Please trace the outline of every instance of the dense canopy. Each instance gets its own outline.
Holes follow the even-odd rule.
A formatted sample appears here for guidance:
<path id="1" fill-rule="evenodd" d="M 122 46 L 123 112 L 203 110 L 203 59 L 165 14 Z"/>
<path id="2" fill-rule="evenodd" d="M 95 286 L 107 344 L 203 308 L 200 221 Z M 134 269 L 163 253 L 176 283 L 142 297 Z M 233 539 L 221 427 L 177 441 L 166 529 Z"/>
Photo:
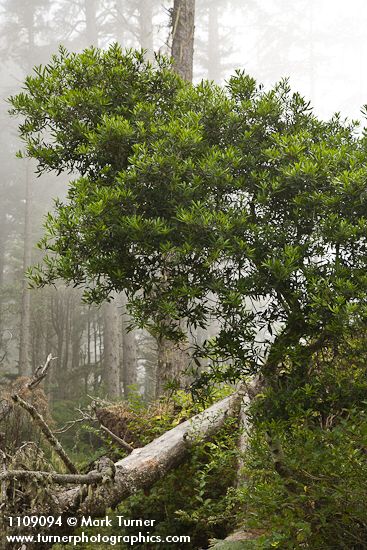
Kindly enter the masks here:
<path id="1" fill-rule="evenodd" d="M 11 99 L 14 113 L 25 117 L 20 129 L 28 155 L 37 159 L 39 171 L 69 171 L 73 177 L 66 202 L 56 201 L 55 212 L 48 216 L 45 236 L 41 243 L 47 254 L 44 265 L 32 273 L 38 286 L 60 279 L 86 287 L 86 298 L 97 302 L 116 290 L 127 290 L 140 322 L 164 324 L 164 320 L 186 318 L 189 324 L 205 325 L 208 314 L 216 316 L 223 326 L 216 343 L 222 355 L 229 355 L 242 372 L 256 372 L 263 361 L 256 338 L 260 328 L 267 344 L 272 343 L 265 367 L 270 375 L 290 356 L 300 367 L 312 352 L 365 322 L 367 281 L 366 156 L 364 139 L 359 137 L 354 127 L 336 117 L 327 122 L 318 120 L 303 97 L 291 92 L 285 80 L 266 93 L 253 79 L 239 71 L 223 89 L 206 81 L 194 86 L 180 80 L 161 57 L 152 65 L 144 60 L 143 52 L 122 51 L 116 44 L 106 51 L 94 49 L 71 55 L 64 50 L 26 79 L 26 90 Z"/>

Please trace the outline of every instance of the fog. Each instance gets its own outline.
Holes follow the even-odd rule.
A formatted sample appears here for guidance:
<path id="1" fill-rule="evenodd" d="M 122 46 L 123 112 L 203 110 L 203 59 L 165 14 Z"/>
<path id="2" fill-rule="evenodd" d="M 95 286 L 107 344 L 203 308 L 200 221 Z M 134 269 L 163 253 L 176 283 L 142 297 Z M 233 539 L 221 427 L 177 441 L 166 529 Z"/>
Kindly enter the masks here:
<path id="1" fill-rule="evenodd" d="M 238 2 L 237 7 L 227 8 L 222 23 L 232 29 L 233 51 L 231 58 L 231 67 L 227 69 L 226 76 L 236 67 L 241 67 L 267 86 L 284 77 L 289 77 L 292 88 L 299 91 L 311 100 L 317 114 L 325 118 L 330 117 L 335 111 L 352 118 L 360 118 L 360 107 L 366 103 L 367 78 L 364 66 L 366 55 L 366 33 L 367 11 L 365 2 L 358 0 L 347 2 L 340 0 L 297 0 L 293 2 L 286 0 L 265 0 L 261 2 Z"/>
<path id="2" fill-rule="evenodd" d="M 34 368 L 50 351 L 58 355 L 58 369 L 49 389 L 62 387 L 65 371 L 69 376 L 84 376 L 87 390 L 91 375 L 96 388 L 100 380 L 105 318 L 102 311 L 81 305 L 79 293 L 61 287 L 58 291 L 47 289 L 30 293 L 23 277 L 24 268 L 41 259 L 35 245 L 42 232 L 42 220 L 54 197 L 65 194 L 66 179 L 47 175 L 37 180 L 32 176 L 33 167 L 14 157 L 21 145 L 16 134 L 16 122 L 8 117 L 6 97 L 21 90 L 23 80 L 35 64 L 46 63 L 61 43 L 72 51 L 79 51 L 92 44 L 104 47 L 117 40 L 125 47 L 145 47 L 152 56 L 152 50 L 170 54 L 170 3 L 154 0 L 0 0 L 1 109 L 0 249 L 0 367 L 3 375 L 8 378 L 15 376 L 22 361 Z M 361 118 L 360 109 L 367 101 L 367 79 L 365 70 L 367 6 L 359 0 L 197 0 L 196 12 L 194 82 L 210 77 L 223 85 L 236 68 L 243 69 L 267 87 L 284 77 L 289 78 L 292 89 L 310 99 L 318 116 L 326 118 L 339 111 L 343 117 Z M 144 352 L 138 351 L 138 380 L 141 385 L 150 377 L 149 365 L 154 364 L 154 351 L 147 335 L 138 332 L 134 335 L 135 343 L 144 342 Z M 19 353 L 22 348 L 27 350 L 23 359 Z"/>

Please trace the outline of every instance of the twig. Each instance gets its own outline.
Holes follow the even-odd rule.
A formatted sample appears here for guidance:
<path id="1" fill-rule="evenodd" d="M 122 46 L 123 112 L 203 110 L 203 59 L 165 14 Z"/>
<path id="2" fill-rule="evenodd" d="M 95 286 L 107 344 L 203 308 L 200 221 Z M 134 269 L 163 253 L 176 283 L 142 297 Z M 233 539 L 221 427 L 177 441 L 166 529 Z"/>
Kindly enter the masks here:
<path id="1" fill-rule="evenodd" d="M 80 419 L 71 420 L 66 423 L 63 427 L 53 432 L 55 434 L 61 434 L 66 432 L 77 424 L 83 422 L 87 419 L 83 418 L 78 418 Z"/>
<path id="2" fill-rule="evenodd" d="M 100 424 L 100 428 L 104 431 L 113 439 L 126 450 L 131 453 L 134 449 L 131 445 L 122 439 L 111 431 L 105 426 L 102 424 Z"/>
<path id="3" fill-rule="evenodd" d="M 81 409 L 76 409 L 81 415 L 81 417 L 74 420 L 71 420 L 67 422 L 66 423 L 63 427 L 58 430 L 56 430 L 52 433 L 57 434 L 65 433 L 66 432 L 77 424 L 83 422 L 94 422 L 97 420 L 91 416 L 88 412 L 84 411 Z"/>
<path id="4" fill-rule="evenodd" d="M 72 462 L 63 448 L 61 444 L 52 432 L 41 415 L 35 408 L 34 406 L 24 400 L 17 394 L 12 394 L 12 400 L 17 403 L 24 408 L 38 425 L 43 433 L 50 444 L 55 450 L 71 474 L 78 474 L 78 470 Z"/>
<path id="5" fill-rule="evenodd" d="M 105 426 L 99 422 L 98 418 L 93 416 L 86 411 L 80 409 L 76 409 L 81 415 L 81 417 L 74 420 L 68 421 L 63 427 L 58 430 L 53 432 L 55 434 L 65 433 L 66 432 L 77 424 L 84 422 L 97 422 L 100 424 L 99 429 L 103 431 L 107 434 L 123 448 L 130 453 L 134 450 L 134 447 L 124 440 L 115 434 Z M 95 415 L 96 407 L 96 401 L 95 398 L 91 405 L 91 409 Z"/>

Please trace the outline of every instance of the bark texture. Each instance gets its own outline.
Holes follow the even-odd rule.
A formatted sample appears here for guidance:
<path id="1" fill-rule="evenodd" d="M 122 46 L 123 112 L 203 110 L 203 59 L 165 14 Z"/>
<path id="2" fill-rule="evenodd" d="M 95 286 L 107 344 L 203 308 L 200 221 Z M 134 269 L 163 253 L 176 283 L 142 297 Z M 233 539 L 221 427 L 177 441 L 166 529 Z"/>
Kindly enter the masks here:
<path id="1" fill-rule="evenodd" d="M 136 330 L 128 330 L 129 321 L 130 321 L 126 306 L 127 302 L 126 294 L 121 294 L 122 316 L 122 334 L 121 332 L 122 344 L 121 377 L 123 384 L 125 398 L 127 398 L 131 392 L 131 388 L 137 384 L 137 357 L 136 334 Z"/>
<path id="2" fill-rule="evenodd" d="M 103 336 L 104 349 L 103 356 L 103 379 L 105 383 L 107 396 L 112 399 L 118 398 L 121 394 L 120 389 L 120 348 L 119 344 L 120 336 L 120 322 L 119 313 L 113 300 L 112 302 L 106 302 L 103 306 L 104 331 Z"/>
<path id="3" fill-rule="evenodd" d="M 172 55 L 175 71 L 184 79 L 188 81 L 192 81 L 193 73 L 194 35 L 195 23 L 195 0 L 174 0 L 174 5 L 172 13 Z"/>
<path id="4" fill-rule="evenodd" d="M 178 344 L 175 342 L 163 337 L 158 340 L 158 359 L 156 375 L 156 400 L 166 392 L 167 386 L 172 385 L 176 387 L 182 387 L 184 380 L 184 374 L 183 374 L 189 363 L 189 356 L 185 349 L 185 343 Z"/>

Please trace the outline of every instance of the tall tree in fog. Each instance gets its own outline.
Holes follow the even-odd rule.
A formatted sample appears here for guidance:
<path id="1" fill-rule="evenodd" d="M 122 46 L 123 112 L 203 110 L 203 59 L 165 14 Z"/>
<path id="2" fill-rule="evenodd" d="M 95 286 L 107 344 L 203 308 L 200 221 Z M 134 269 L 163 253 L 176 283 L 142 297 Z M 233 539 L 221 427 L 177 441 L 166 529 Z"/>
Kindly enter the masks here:
<path id="1" fill-rule="evenodd" d="M 31 2 L 25 2 L 21 0 L 4 0 L 1 5 L 3 12 L 3 34 L 5 45 L 3 54 L 15 63 L 21 73 L 30 72 L 33 65 L 41 60 L 45 50 L 44 46 L 47 35 L 46 15 L 50 5 L 49 0 L 35 0 Z M 30 332 L 31 298 L 27 280 L 23 277 L 21 306 L 19 357 L 19 375 L 30 375 L 32 370 L 31 363 L 31 339 Z M 30 266 L 32 258 L 32 178 L 30 165 L 28 160 L 25 167 L 24 184 L 24 236 L 23 259 L 23 272 Z"/>
<path id="2" fill-rule="evenodd" d="M 23 276 L 21 311 L 20 337 L 19 348 L 19 374 L 29 376 L 32 370 L 30 352 L 31 354 L 30 327 L 31 305 L 31 298 L 30 291 L 28 287 L 28 281 Z M 23 272 L 31 265 L 32 253 L 32 187 L 30 166 L 27 160 L 25 179 L 24 233 L 23 264 Z"/>
<path id="3" fill-rule="evenodd" d="M 90 46 L 98 46 L 99 42 L 109 37 L 115 39 L 124 35 L 128 32 L 139 29 L 137 36 L 141 39 L 143 47 L 152 48 L 152 10 L 153 0 L 134 2 L 110 2 L 106 0 L 61 0 L 55 18 L 56 25 L 55 29 L 61 42 L 67 45 L 69 49 L 78 49 Z M 135 335 L 122 334 L 121 312 L 118 306 L 118 297 L 114 296 L 113 300 L 104 304 L 102 310 L 103 337 L 102 376 L 106 393 L 111 398 L 116 398 L 120 396 L 120 387 L 125 378 L 124 370 L 128 367 L 129 373 L 127 379 L 129 384 L 135 383 L 137 373 L 133 374 L 129 365 L 133 364 L 136 370 L 136 361 L 128 358 L 135 355 L 137 350 L 132 350 Z M 92 335 L 89 328 L 87 335 L 88 365 L 90 365 L 90 339 Z M 137 15 L 138 26 L 132 14 L 134 10 Z M 121 340 L 122 345 L 118 346 Z"/>
<path id="4" fill-rule="evenodd" d="M 0 109 L 0 164 L 1 168 L 0 191 L 0 360 L 4 361 L 8 355 L 10 340 L 12 340 L 12 345 L 16 341 L 12 311 L 16 297 L 13 292 L 19 293 L 16 287 L 18 282 L 19 258 L 16 252 L 19 245 L 19 235 L 23 235 L 23 210 L 19 216 L 19 206 L 22 202 L 23 196 L 23 181 L 20 163 L 13 156 L 10 143 L 14 140 L 9 139 L 13 129 L 7 114 L 7 106 L 4 101 Z M 9 83 L 3 81 L 5 96 L 9 94 Z"/>
<path id="5" fill-rule="evenodd" d="M 97 14 L 97 8 L 98 0 L 84 0 L 85 24 L 85 30 L 87 45 L 90 46 L 98 46 L 98 39 Z"/>
<path id="6" fill-rule="evenodd" d="M 112 22 L 113 35 L 116 40 L 124 47 L 131 45 L 145 49 L 149 58 L 153 58 L 154 44 L 154 36 L 153 19 L 155 8 L 161 6 L 160 0 L 116 0 L 110 10 Z"/>
<path id="7" fill-rule="evenodd" d="M 105 302 L 103 306 L 103 377 L 105 383 L 105 387 L 108 397 L 114 399 L 120 397 L 121 391 L 120 367 L 123 360 L 120 355 L 120 346 L 119 344 L 121 328 L 116 299 L 109 302 Z M 98 46 L 98 33 L 97 16 L 98 0 L 84 0 L 83 6 L 86 24 L 85 29 L 85 34 L 88 41 L 88 46 Z"/>
<path id="8" fill-rule="evenodd" d="M 129 324 L 131 320 L 127 310 L 127 299 L 124 293 L 120 296 L 122 328 L 121 332 L 122 340 L 122 369 L 121 374 L 124 391 L 124 396 L 128 397 L 131 392 L 131 388 L 137 384 L 137 353 L 136 330 L 129 330 Z"/>
<path id="9" fill-rule="evenodd" d="M 48 17 L 51 4 L 51 0 L 0 0 L 2 38 L 3 38 L 2 56 L 8 60 L 12 60 L 21 71 L 28 73 L 34 65 L 46 60 L 49 53 L 49 45 L 52 41 Z"/>
<path id="10" fill-rule="evenodd" d="M 256 0 L 251 5 L 251 22 L 256 31 L 255 55 L 256 59 L 256 65 L 261 68 L 262 78 L 266 81 L 272 82 L 290 74 L 300 71 L 307 76 L 312 74 L 314 61 L 313 56 L 313 17 L 311 0 L 301 0 L 292 3 L 288 0 L 277 0 L 277 2 L 262 2 Z"/>
<path id="11" fill-rule="evenodd" d="M 108 397 L 114 399 L 119 398 L 121 393 L 120 386 L 120 345 L 119 341 L 120 337 L 120 331 L 119 314 L 115 301 L 109 302 L 105 302 L 103 305 L 103 332 L 103 366 L 102 377 L 105 383 L 105 389 Z"/>
<path id="12" fill-rule="evenodd" d="M 57 4 L 58 8 L 55 13 L 53 19 L 53 23 L 54 29 L 59 41 L 69 49 L 81 49 L 92 45 L 97 47 L 105 21 L 106 16 L 103 12 L 102 0 L 59 0 Z"/>
<path id="13" fill-rule="evenodd" d="M 172 44 L 171 53 L 175 72 L 184 79 L 192 82 L 193 70 L 194 40 L 195 24 L 195 0 L 174 0 L 174 4 L 171 15 L 172 35 Z M 189 358 L 187 353 L 183 344 L 178 345 L 168 339 L 164 336 L 159 336 L 157 341 L 158 347 L 158 361 L 156 377 L 156 398 L 160 397 L 169 383 L 173 382 L 177 385 L 182 385 L 183 373 L 188 366 Z M 167 316 L 167 326 L 173 323 L 171 319 Z"/>
<path id="14" fill-rule="evenodd" d="M 207 42 L 208 48 L 207 52 L 208 56 L 208 78 L 217 82 L 220 80 L 221 73 L 220 58 L 220 50 L 219 27 L 219 7 L 217 1 L 211 0 L 208 6 L 208 40 Z"/>
<path id="15" fill-rule="evenodd" d="M 195 26 L 195 0 L 174 0 L 172 12 L 172 56 L 175 70 L 184 80 L 192 81 L 193 73 L 194 36 Z"/>
<path id="16" fill-rule="evenodd" d="M 205 70 L 205 75 L 209 80 L 220 81 L 223 75 L 223 71 L 227 66 L 224 59 L 231 53 L 233 49 L 230 37 L 231 30 L 223 34 L 223 26 L 222 22 L 225 9 L 232 6 L 235 7 L 236 3 L 229 0 L 197 0 L 197 19 L 203 33 L 203 35 L 198 35 L 195 39 L 197 47 L 196 57 Z"/>

